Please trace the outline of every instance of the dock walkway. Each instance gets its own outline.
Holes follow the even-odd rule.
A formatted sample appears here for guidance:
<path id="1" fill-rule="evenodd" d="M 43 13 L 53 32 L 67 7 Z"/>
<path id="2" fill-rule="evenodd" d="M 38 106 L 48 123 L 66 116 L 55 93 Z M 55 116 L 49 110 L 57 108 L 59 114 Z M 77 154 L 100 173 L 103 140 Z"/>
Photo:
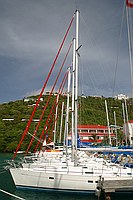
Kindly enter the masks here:
<path id="1" fill-rule="evenodd" d="M 113 180 L 107 180 L 103 178 L 100 177 L 100 178 L 97 185 L 96 196 L 98 196 L 98 198 L 100 197 L 101 193 L 104 193 L 105 195 L 105 200 L 111 200 L 111 195 L 109 194 L 116 192 L 133 192 L 133 178 L 131 178 L 123 180 L 124 179 L 120 180 L 122 179 L 115 180 L 111 179 Z"/>
<path id="2" fill-rule="evenodd" d="M 106 192 L 105 193 L 109 192 L 124 191 L 133 191 L 133 179 L 128 179 L 130 180 L 103 180 L 102 187 L 102 191 Z"/>

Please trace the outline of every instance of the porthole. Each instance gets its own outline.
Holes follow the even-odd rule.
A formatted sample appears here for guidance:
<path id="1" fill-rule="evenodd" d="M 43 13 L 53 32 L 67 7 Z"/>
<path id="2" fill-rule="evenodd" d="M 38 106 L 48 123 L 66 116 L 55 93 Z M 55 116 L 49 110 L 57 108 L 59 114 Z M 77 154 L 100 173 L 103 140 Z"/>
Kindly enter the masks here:
<path id="1" fill-rule="evenodd" d="M 93 183 L 93 181 L 92 180 L 88 180 L 88 183 Z"/>
<path id="2" fill-rule="evenodd" d="M 49 177 L 50 180 L 54 180 L 54 177 Z"/>
<path id="3" fill-rule="evenodd" d="M 85 172 L 85 174 L 93 174 L 93 172 Z"/>

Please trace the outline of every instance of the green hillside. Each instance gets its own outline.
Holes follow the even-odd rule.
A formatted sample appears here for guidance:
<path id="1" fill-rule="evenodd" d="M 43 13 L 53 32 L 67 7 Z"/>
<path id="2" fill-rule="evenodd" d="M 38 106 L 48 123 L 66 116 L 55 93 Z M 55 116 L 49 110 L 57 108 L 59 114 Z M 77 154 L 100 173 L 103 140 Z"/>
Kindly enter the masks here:
<path id="1" fill-rule="evenodd" d="M 5 103 L 0 105 L 0 152 L 13 152 L 16 148 L 26 126 L 31 114 L 37 98 L 36 96 L 34 97 L 29 97 L 31 101 L 25 102 L 24 100 L 20 100 L 13 102 Z M 105 98 L 91 97 L 79 97 L 78 104 L 78 124 L 94 124 L 107 125 L 105 106 Z M 108 107 L 110 124 L 114 124 L 114 109 L 116 113 L 116 117 L 117 125 L 123 126 L 122 101 L 116 100 L 112 98 L 107 98 Z M 39 138 L 40 134 L 43 129 L 50 111 L 53 104 L 55 105 L 55 98 L 54 94 L 50 100 L 48 108 L 46 110 L 40 125 L 36 136 Z M 34 120 L 40 118 L 40 115 L 45 107 L 48 96 L 43 96 L 43 102 L 40 102 L 34 117 Z M 59 106 L 58 111 L 59 109 L 59 115 L 57 121 L 57 143 L 58 139 L 60 127 L 59 124 L 60 124 L 61 102 L 64 100 L 66 103 L 66 97 L 60 97 Z M 52 137 L 52 127 L 55 125 L 52 119 L 56 116 L 51 113 L 51 119 L 49 119 L 50 122 L 45 133 Z M 132 107 L 132 103 L 131 99 L 127 101 L 128 117 L 130 119 L 132 119 L 133 110 Z M 22 145 L 20 150 L 26 150 L 27 147 L 31 138 L 29 134 L 27 134 Z M 37 122 L 33 121 L 30 126 L 29 133 L 33 135 Z M 36 140 L 34 140 L 32 147 L 30 150 L 34 149 L 36 144 Z M 71 119 L 71 113 L 70 115 L 70 121 Z M 64 123 L 63 126 L 64 128 Z"/>

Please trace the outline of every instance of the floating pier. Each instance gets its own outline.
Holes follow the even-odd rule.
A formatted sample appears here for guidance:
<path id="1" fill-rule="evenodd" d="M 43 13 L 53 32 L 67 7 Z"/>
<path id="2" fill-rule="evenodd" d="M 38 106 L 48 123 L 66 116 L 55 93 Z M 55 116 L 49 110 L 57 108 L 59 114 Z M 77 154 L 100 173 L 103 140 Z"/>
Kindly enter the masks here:
<path id="1" fill-rule="evenodd" d="M 105 200 L 111 200 L 111 193 L 120 192 L 133 192 L 133 178 L 125 179 L 124 180 L 122 179 L 115 180 L 111 179 L 112 180 L 107 180 L 101 177 L 100 178 L 97 185 L 96 196 L 98 196 L 98 200 L 102 192 L 103 193 L 105 194 Z"/>

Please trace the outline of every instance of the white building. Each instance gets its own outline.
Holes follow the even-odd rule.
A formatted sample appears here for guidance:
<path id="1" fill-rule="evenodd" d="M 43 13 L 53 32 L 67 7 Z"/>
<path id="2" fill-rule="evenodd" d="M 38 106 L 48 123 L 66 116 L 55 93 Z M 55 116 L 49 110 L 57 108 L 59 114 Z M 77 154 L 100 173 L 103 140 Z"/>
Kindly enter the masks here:
<path id="1" fill-rule="evenodd" d="M 26 102 L 32 101 L 36 102 L 36 98 L 27 97 L 26 99 L 25 97 L 23 101 Z M 43 97 L 42 98 L 41 96 L 40 101 L 43 102 Z"/>
<path id="2" fill-rule="evenodd" d="M 35 99 L 33 98 L 24 98 L 23 102 L 24 100 L 24 102 L 35 101 Z"/>
<path id="3" fill-rule="evenodd" d="M 129 97 L 123 94 L 117 94 L 119 95 L 115 96 L 115 99 L 121 100 L 125 99 L 129 99 Z"/>
<path id="4" fill-rule="evenodd" d="M 128 123 L 125 123 L 123 129 L 125 136 L 125 137 L 128 141 L 129 139 L 130 145 L 133 145 L 133 120 L 129 120 Z"/>
<path id="5" fill-rule="evenodd" d="M 1 120 L 5 121 L 14 121 L 14 118 L 6 119 L 8 118 L 4 119 Z"/>

